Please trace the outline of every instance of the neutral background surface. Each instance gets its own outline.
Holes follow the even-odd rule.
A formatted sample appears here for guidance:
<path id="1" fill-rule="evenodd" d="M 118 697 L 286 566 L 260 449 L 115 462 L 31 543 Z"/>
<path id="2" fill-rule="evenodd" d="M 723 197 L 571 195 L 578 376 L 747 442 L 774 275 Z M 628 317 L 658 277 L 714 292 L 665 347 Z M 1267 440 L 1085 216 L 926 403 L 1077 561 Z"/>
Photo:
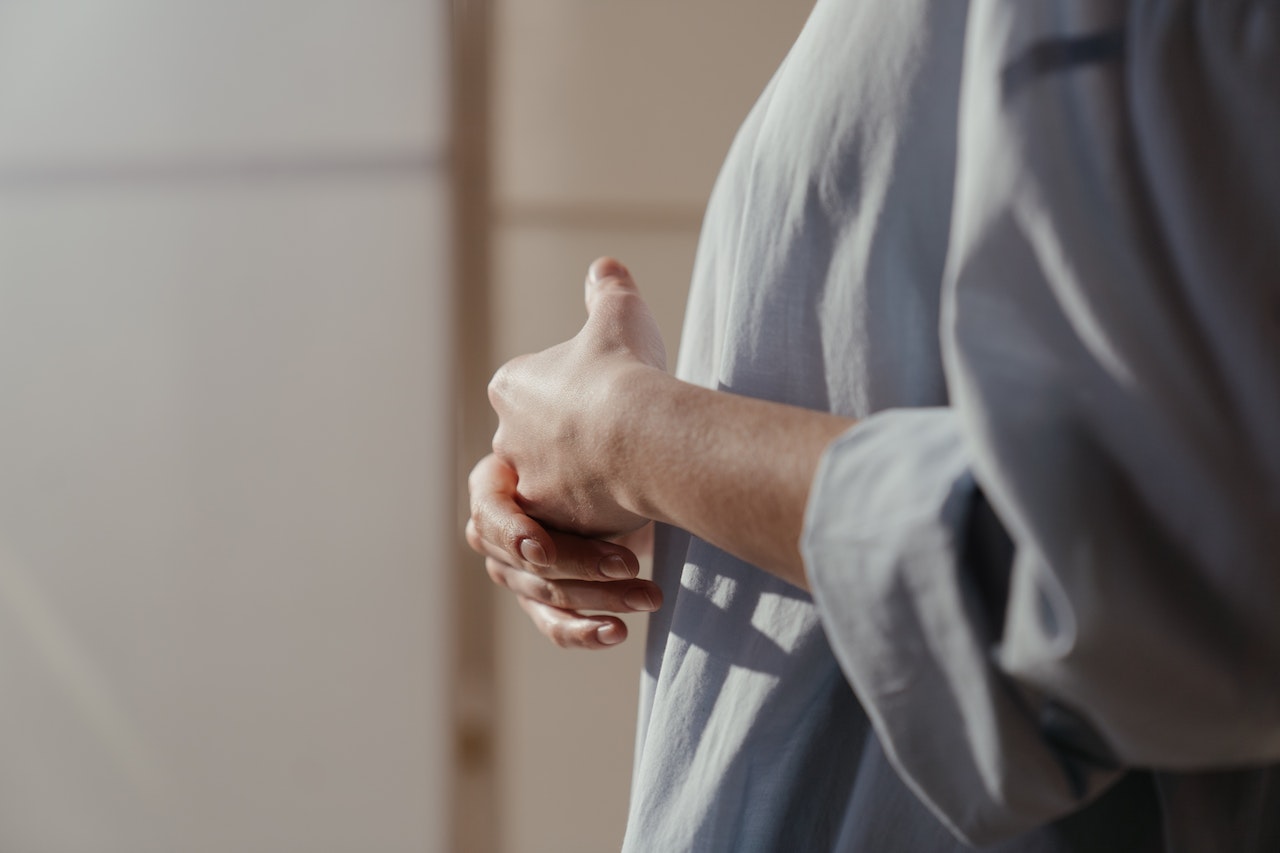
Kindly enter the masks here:
<path id="1" fill-rule="evenodd" d="M 0 5 L 0 757 L 0 850 L 18 853 L 327 853 L 448 850 L 448 571 L 452 523 L 448 243 L 446 7 L 435 0 L 240 0 L 179 4 L 165 0 L 8 0 Z"/>
<path id="2" fill-rule="evenodd" d="M 659 317 L 673 364 L 703 206 L 733 134 L 801 27 L 812 3 L 807 0 L 648 0 L 496 0 L 493 91 L 494 221 L 493 366 L 518 353 L 544 348 L 575 333 L 584 319 L 581 293 L 586 266 L 600 254 L 613 254 L 629 266 Z M 510 853 L 594 853 L 619 847 L 625 822 L 645 619 L 630 618 L 631 638 L 619 648 L 594 653 L 561 651 L 542 640 L 510 597 L 499 595 L 497 611 L 499 696 L 498 767 L 502 808 L 501 849 Z"/>

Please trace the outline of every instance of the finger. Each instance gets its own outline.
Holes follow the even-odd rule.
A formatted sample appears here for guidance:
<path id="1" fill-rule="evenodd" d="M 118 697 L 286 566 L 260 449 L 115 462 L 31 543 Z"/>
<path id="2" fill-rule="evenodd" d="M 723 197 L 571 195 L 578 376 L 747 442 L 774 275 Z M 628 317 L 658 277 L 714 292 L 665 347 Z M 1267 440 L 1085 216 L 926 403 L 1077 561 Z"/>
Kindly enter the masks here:
<path id="1" fill-rule="evenodd" d="M 499 548 L 512 561 L 522 561 L 541 568 L 549 568 L 555 563 L 557 555 L 554 539 L 542 526 L 523 512 L 515 500 L 517 481 L 516 471 L 501 461 L 496 455 L 490 454 L 479 461 L 473 469 L 468 479 L 471 512 L 469 526 L 481 540 Z M 468 541 L 476 549 L 469 532 Z"/>
<path id="2" fill-rule="evenodd" d="M 652 612 L 661 607 L 662 595 L 660 588 L 652 582 L 639 579 L 632 581 L 595 582 L 575 580 L 550 580 L 540 577 L 491 557 L 486 560 L 486 571 L 495 583 L 511 590 L 521 597 L 532 599 L 559 609 L 578 611 L 602 611 L 619 613 Z"/>
<path id="3" fill-rule="evenodd" d="M 584 295 L 587 311 L 590 316 L 599 306 L 600 297 L 615 293 L 638 295 L 639 291 L 628 269 L 616 259 L 609 257 L 600 257 L 590 265 L 584 287 Z"/>
<path id="4" fill-rule="evenodd" d="M 549 531 L 557 557 L 552 566 L 545 570 L 545 576 L 551 578 L 599 581 L 629 580 L 638 576 L 640 566 L 637 556 L 625 546 L 604 540 L 590 539 L 556 531 Z"/>
<path id="5" fill-rule="evenodd" d="M 616 617 L 606 616 L 585 616 L 571 611 L 553 607 L 526 597 L 518 597 L 518 601 L 539 631 L 556 645 L 562 648 L 600 649 L 616 645 L 626 639 L 627 629 L 624 623 Z"/>
<path id="6" fill-rule="evenodd" d="M 466 537 L 469 545 L 484 556 L 497 557 L 505 562 L 521 565 L 538 575 L 550 578 L 572 578 L 588 580 L 616 580 L 634 578 L 640 570 L 636 555 L 623 546 L 601 540 L 593 540 L 547 530 L 523 512 L 515 497 L 517 478 L 514 470 L 491 454 L 477 463 L 470 476 L 471 515 L 466 528 Z"/>
<path id="7" fill-rule="evenodd" d="M 482 555 L 522 569 L 540 578 L 556 580 L 572 579 L 596 582 L 634 579 L 639 573 L 638 557 L 624 546 L 601 540 L 592 540 L 553 531 L 546 532 L 554 544 L 554 551 L 557 555 L 555 564 L 548 566 L 513 557 L 503 546 L 486 541 L 473 520 L 469 520 L 466 527 L 467 543 L 476 551 Z"/>
<path id="8" fill-rule="evenodd" d="M 584 289 L 588 321 L 582 333 L 593 331 L 611 343 L 622 345 L 643 362 L 666 371 L 665 345 L 652 313 L 642 297 L 632 276 L 625 266 L 612 258 L 604 257 L 595 261 L 589 269 Z"/>

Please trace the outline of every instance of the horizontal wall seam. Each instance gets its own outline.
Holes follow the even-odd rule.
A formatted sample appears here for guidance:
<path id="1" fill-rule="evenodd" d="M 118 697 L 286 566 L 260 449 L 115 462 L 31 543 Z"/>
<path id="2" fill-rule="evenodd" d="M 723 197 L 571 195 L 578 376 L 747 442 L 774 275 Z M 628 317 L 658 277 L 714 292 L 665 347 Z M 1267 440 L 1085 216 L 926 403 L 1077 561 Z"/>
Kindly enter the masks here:
<path id="1" fill-rule="evenodd" d="M 101 163 L 0 166 L 0 192 L 6 193 L 42 190 L 192 186 L 204 185 L 308 182 L 322 180 L 376 177 L 417 177 L 447 172 L 450 162 L 447 154 L 418 151 L 392 151 L 378 154 L 295 155 L 193 158 L 188 160 L 168 158 Z"/>
<path id="2" fill-rule="evenodd" d="M 569 228 L 587 230 L 630 230 L 652 232 L 699 230 L 703 216 L 703 207 L 688 204 L 666 205 L 591 202 L 585 203 L 523 203 L 498 205 L 493 212 L 494 222 L 500 226 L 555 228 Z"/>

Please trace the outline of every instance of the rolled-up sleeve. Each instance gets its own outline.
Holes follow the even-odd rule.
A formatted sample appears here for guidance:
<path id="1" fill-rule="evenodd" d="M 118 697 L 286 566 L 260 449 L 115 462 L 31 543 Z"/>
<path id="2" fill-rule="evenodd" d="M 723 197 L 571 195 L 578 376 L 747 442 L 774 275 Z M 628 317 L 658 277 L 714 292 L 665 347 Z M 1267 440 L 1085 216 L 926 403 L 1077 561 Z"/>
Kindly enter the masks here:
<path id="1" fill-rule="evenodd" d="M 836 655 L 904 779 L 959 835 L 983 843 L 1016 834 L 1080 807 L 1130 765 L 1183 771 L 1280 762 L 1280 426 L 1280 98 L 1280 4 L 1269 2 L 1010 3 L 973 3 L 965 59 L 956 192 L 941 333 L 951 406 L 877 412 L 829 446 L 812 487 L 801 546 L 818 607 Z M 1009 549 L 974 548 L 984 517 L 996 518 Z"/>

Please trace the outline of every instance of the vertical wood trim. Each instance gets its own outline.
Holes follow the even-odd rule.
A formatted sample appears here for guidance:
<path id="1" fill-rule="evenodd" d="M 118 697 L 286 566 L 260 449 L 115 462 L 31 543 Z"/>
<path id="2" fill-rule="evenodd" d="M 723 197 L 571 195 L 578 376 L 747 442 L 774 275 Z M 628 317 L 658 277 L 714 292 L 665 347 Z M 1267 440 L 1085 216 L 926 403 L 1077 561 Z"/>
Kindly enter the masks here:
<path id="1" fill-rule="evenodd" d="M 498 853 L 503 805 L 499 800 L 495 742 L 497 697 L 495 622 L 492 588 L 479 557 L 467 548 L 460 534 L 468 513 L 466 479 L 472 464 L 488 451 L 494 425 L 485 390 L 491 370 L 490 261 L 491 204 L 490 165 L 490 75 L 492 32 L 492 0 L 451 0 L 453 262 L 454 266 L 455 376 L 458 519 L 457 558 L 454 569 L 454 740 L 452 826 L 453 850 L 462 853 Z"/>

